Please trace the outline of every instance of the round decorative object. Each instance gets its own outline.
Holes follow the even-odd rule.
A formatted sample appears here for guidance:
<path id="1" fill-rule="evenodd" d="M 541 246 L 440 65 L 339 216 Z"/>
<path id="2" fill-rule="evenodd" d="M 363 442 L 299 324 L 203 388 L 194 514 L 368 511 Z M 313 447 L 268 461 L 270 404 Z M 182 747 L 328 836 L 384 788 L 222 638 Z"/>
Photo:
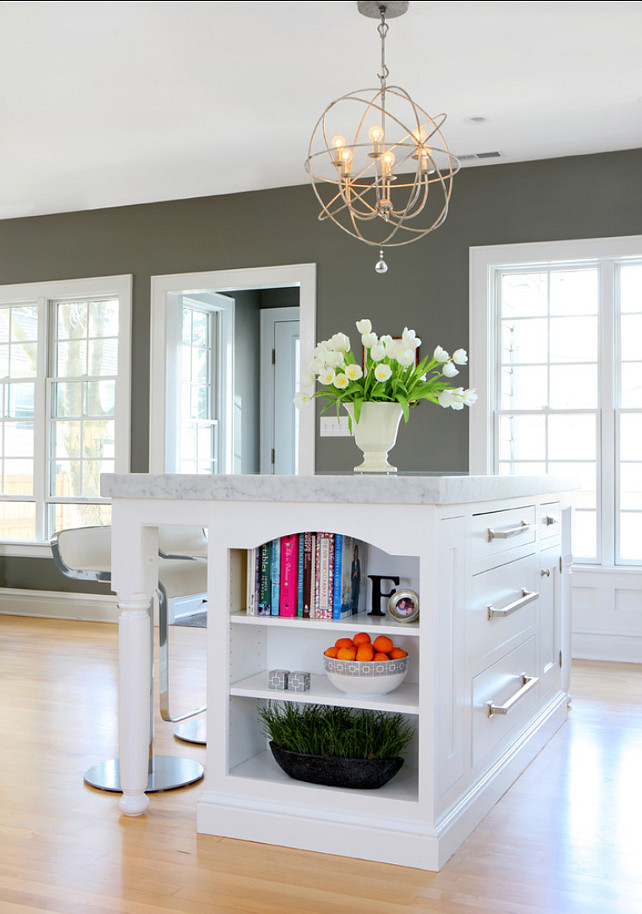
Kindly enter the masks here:
<path id="1" fill-rule="evenodd" d="M 409 659 L 407 656 L 396 660 L 362 662 L 324 657 L 325 672 L 331 684 L 344 693 L 355 696 L 374 696 L 386 694 L 393 691 L 401 685 L 407 676 Z"/>
<path id="2" fill-rule="evenodd" d="M 395 445 L 400 421 L 403 414 L 401 406 L 395 402 L 385 402 L 367 401 L 362 404 L 359 421 L 355 423 L 353 403 L 343 403 L 350 416 L 355 442 L 362 451 L 364 456 L 363 462 L 354 468 L 354 472 L 387 474 L 396 473 L 397 469 L 388 462 L 388 453 Z"/>
<path id="3" fill-rule="evenodd" d="M 273 756 L 284 772 L 294 779 L 327 786 L 363 789 L 378 789 L 388 782 L 402 767 L 404 759 L 400 756 L 389 759 L 351 759 L 308 755 L 279 748 L 272 740 L 270 746 Z"/>
<path id="4" fill-rule="evenodd" d="M 419 616 L 419 599 L 418 594 L 411 590 L 399 590 L 391 594 L 388 600 L 388 604 L 387 611 L 397 622 L 408 623 L 416 621 Z"/>

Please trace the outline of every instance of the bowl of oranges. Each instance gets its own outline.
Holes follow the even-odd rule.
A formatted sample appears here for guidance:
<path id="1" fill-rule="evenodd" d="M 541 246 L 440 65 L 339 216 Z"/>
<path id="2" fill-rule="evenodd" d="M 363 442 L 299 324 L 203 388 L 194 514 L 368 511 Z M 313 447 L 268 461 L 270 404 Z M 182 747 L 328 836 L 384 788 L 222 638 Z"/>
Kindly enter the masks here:
<path id="1" fill-rule="evenodd" d="M 338 689 L 350 695 L 361 696 L 373 696 L 386 694 L 397 688 L 405 680 L 408 670 L 408 656 L 406 651 L 394 645 L 392 639 L 384 635 L 377 636 L 373 642 L 368 632 L 360 632 L 352 638 L 342 637 L 324 651 L 325 672 L 330 682 Z"/>

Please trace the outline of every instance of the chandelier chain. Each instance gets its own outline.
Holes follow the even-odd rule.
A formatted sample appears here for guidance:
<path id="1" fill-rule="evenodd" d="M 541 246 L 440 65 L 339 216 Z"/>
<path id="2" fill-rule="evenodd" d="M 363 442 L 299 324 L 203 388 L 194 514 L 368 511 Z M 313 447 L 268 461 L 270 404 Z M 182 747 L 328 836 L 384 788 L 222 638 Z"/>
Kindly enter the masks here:
<path id="1" fill-rule="evenodd" d="M 385 14 L 385 6 L 380 6 L 380 13 L 381 21 L 378 30 L 381 40 L 381 73 L 377 74 L 382 86 L 385 86 L 386 80 L 389 75 L 389 70 L 386 64 L 385 57 L 385 42 L 389 27 L 386 21 Z"/>

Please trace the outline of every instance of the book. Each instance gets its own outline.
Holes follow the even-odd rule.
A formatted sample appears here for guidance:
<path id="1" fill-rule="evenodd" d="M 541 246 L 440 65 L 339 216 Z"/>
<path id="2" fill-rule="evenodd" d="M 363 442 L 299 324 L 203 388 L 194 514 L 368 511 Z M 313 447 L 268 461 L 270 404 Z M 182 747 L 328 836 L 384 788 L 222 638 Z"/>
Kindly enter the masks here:
<path id="1" fill-rule="evenodd" d="M 251 548 L 247 550 L 246 593 L 246 613 L 249 615 L 257 615 L 258 613 L 259 553 L 259 549 L 255 548 Z"/>
<path id="2" fill-rule="evenodd" d="M 271 541 L 260 545 L 260 556 L 259 589 L 257 614 L 262 616 L 271 614 L 271 560 L 272 546 Z"/>
<path id="3" fill-rule="evenodd" d="M 366 579 L 365 569 L 367 557 L 367 544 L 353 537 L 347 536 L 341 536 L 341 546 L 335 545 L 335 575 L 333 607 L 333 619 L 340 619 L 365 611 Z"/>
<path id="4" fill-rule="evenodd" d="M 281 543 L 280 539 L 271 540 L 271 616 L 279 616 L 280 586 L 280 561 Z"/>
<path id="5" fill-rule="evenodd" d="M 302 582 L 302 618 L 310 618 L 312 610 L 314 587 L 314 578 L 313 574 L 314 566 L 314 534 L 311 532 L 306 532 L 302 535 L 303 541 L 303 559 Z"/>
<path id="6" fill-rule="evenodd" d="M 324 619 L 332 618 L 334 556 L 334 535 L 330 533 L 319 533 L 317 535 L 317 559 L 316 566 L 317 578 L 315 590 L 315 601 L 314 618 Z"/>
<path id="7" fill-rule="evenodd" d="M 298 534 L 293 534 L 281 537 L 280 592 L 279 615 L 285 617 L 296 617 L 298 573 Z"/>
<path id="8" fill-rule="evenodd" d="M 298 537 L 297 574 L 297 605 L 296 614 L 300 619 L 303 615 L 303 568 L 304 546 L 304 534 L 299 534 Z"/>

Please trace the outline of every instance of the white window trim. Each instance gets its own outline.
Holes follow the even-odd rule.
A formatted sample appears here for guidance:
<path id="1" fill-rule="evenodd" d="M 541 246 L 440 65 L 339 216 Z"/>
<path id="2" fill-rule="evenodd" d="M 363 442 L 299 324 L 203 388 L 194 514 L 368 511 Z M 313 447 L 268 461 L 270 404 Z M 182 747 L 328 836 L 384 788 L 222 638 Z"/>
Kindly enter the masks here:
<path id="1" fill-rule="evenodd" d="M 150 355 L 150 448 L 149 467 L 151 473 L 165 473 L 166 352 L 167 298 L 170 292 L 216 291 L 223 294 L 232 291 L 277 288 L 299 286 L 301 357 L 301 364 L 308 364 L 312 358 L 312 352 L 316 344 L 316 263 L 151 276 Z M 300 412 L 299 472 L 303 475 L 315 475 L 315 410 L 309 409 Z"/>
<path id="2" fill-rule="evenodd" d="M 46 308 L 48 301 L 67 298 L 115 295 L 119 300 L 118 376 L 116 380 L 115 467 L 117 473 L 127 473 L 130 469 L 131 437 L 131 344 L 132 274 L 2 285 L 0 289 L 0 300 L 15 303 L 37 301 L 39 308 Z M 30 557 L 51 557 L 50 544 L 5 541 L 0 544 L 0 555 Z M 45 397 L 39 397 L 35 412 L 36 448 L 45 448 L 47 419 L 45 412 Z M 44 355 L 45 347 L 49 346 L 49 339 L 43 338 L 38 340 L 40 358 Z M 34 495 L 38 498 L 43 496 L 41 479 L 36 479 Z"/>
<path id="3" fill-rule="evenodd" d="M 469 276 L 470 312 L 469 339 L 470 385 L 478 391 L 478 401 L 469 414 L 469 471 L 471 475 L 493 474 L 495 465 L 492 404 L 496 402 L 496 374 L 491 359 L 491 335 L 496 331 L 494 318 L 497 302 L 493 300 L 492 271 L 496 267 L 538 264 L 556 264 L 603 261 L 607 259 L 642 258 L 642 235 L 475 247 L 470 247 Z M 578 565 L 583 570 L 610 568 L 613 564 L 613 528 L 615 517 L 613 512 L 603 511 L 598 538 L 603 541 L 602 565 Z M 613 381 L 612 345 L 605 343 L 605 327 L 602 326 L 601 390 Z M 602 453 L 606 453 L 605 445 L 615 438 L 612 419 L 609 415 L 602 424 L 601 431 Z M 602 463 L 602 474 L 611 474 L 603 481 L 602 492 L 614 490 L 614 468 L 607 460 Z M 617 570 L 622 571 L 636 566 L 620 565 Z M 603 306 L 601 310 L 603 322 L 607 319 Z M 601 268 L 611 266 L 600 263 Z M 614 499 L 609 499 L 609 503 L 615 504 Z M 608 334 L 613 333 L 609 325 Z"/>

